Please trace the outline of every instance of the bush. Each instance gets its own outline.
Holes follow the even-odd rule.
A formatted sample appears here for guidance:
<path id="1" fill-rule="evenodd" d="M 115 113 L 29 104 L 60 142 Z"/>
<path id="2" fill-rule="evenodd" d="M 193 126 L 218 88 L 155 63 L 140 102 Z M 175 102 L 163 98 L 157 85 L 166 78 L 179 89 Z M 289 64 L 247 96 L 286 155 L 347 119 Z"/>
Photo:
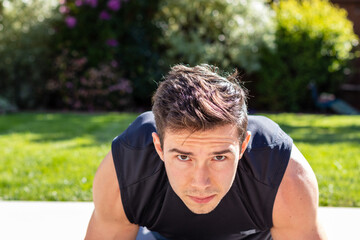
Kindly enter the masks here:
<path id="1" fill-rule="evenodd" d="M 53 93 L 53 98 L 52 106 L 55 106 L 63 108 L 79 110 L 111 110 L 115 109 L 119 110 L 123 110 L 131 104 L 131 98 L 132 88 L 129 80 L 119 77 L 122 75 L 117 69 L 118 64 L 114 60 L 110 63 L 100 65 L 96 67 L 88 67 L 88 58 L 72 56 L 67 51 L 63 51 L 63 53 L 55 59 L 55 66 L 59 71 L 56 80 L 52 79 L 48 82 L 47 87 L 48 90 Z"/>
<path id="2" fill-rule="evenodd" d="M 167 61 L 171 64 L 182 62 L 186 64 L 195 65 L 201 63 L 207 63 L 215 65 L 226 70 L 231 70 L 235 67 L 241 69 L 245 69 L 248 73 L 259 69 L 259 49 L 266 45 L 270 49 L 273 45 L 273 40 L 275 28 L 273 11 L 262 0 L 247 0 L 243 1 L 239 0 L 228 1 L 218 0 L 201 0 L 197 1 L 189 0 L 178 1 L 166 0 L 162 0 L 161 10 L 157 16 L 157 24 L 162 29 L 164 36 L 163 43 L 167 49 L 166 55 Z"/>
<path id="3" fill-rule="evenodd" d="M 353 31 L 353 25 L 347 18 L 347 14 L 345 10 L 333 5 L 325 0 L 307 0 L 303 1 L 290 0 L 286 1 L 282 1 L 277 5 L 273 5 L 276 12 L 277 29 L 276 32 L 276 50 L 266 48 L 262 50 L 262 69 L 258 72 L 257 91 L 256 99 L 262 106 L 270 110 L 280 110 L 293 111 L 310 110 L 313 106 L 310 90 L 308 88 L 309 83 L 314 82 L 320 91 L 324 91 L 334 93 L 345 77 L 344 72 L 349 72 L 348 66 L 349 60 L 353 58 L 352 48 L 358 44 L 358 40 Z"/>
<path id="4" fill-rule="evenodd" d="M 46 102 L 44 98 L 45 90 L 45 82 L 50 74 L 51 53 L 50 40 L 53 33 L 51 26 L 51 15 L 50 13 L 52 8 L 51 1 L 41 0 L 26 1 L 16 0 L 11 1 L 3 1 L 0 5 L 0 73 L 1 78 L 0 85 L 0 94 L 11 102 L 23 109 L 44 106 Z"/>
<path id="5" fill-rule="evenodd" d="M 91 93 L 102 91 L 101 95 L 108 91 L 110 86 L 118 86 L 130 83 L 129 88 L 133 89 L 132 94 L 134 101 L 123 101 L 125 96 L 129 98 L 129 92 L 119 92 L 119 101 L 112 102 L 113 109 L 121 109 L 125 107 L 122 103 L 127 105 L 131 102 L 135 102 L 139 105 L 149 104 L 149 100 L 156 86 L 155 82 L 161 78 L 162 72 L 162 64 L 160 60 L 160 54 L 161 50 L 158 44 L 158 39 L 161 35 L 159 30 L 153 23 L 153 18 L 158 6 L 158 0 L 135 0 L 131 1 L 123 0 L 70 0 L 61 2 L 59 10 L 63 15 L 63 21 L 56 23 L 56 39 L 59 59 L 64 58 L 64 51 L 70 65 L 80 59 L 86 59 L 86 64 L 77 70 L 75 79 L 66 69 L 57 63 L 56 68 L 58 77 L 50 82 L 50 86 L 56 86 L 54 90 L 66 89 L 64 83 L 71 83 L 74 89 L 70 92 L 62 90 L 57 92 L 61 97 L 62 103 L 68 108 L 77 109 L 79 105 L 84 109 L 98 109 L 103 107 L 102 101 L 97 102 L 83 97 L 79 98 L 80 92 L 86 89 L 90 92 L 86 95 L 90 97 Z M 100 74 L 91 80 L 95 83 L 90 85 L 78 79 L 87 79 L 95 69 L 101 72 L 107 72 L 111 70 L 113 80 L 107 79 L 108 84 L 102 84 L 105 78 Z M 115 63 L 116 67 L 110 67 L 111 63 Z M 87 103 L 92 102 L 92 107 Z M 79 100 L 81 104 L 75 104 Z M 73 99 L 68 101 L 64 99 Z"/>

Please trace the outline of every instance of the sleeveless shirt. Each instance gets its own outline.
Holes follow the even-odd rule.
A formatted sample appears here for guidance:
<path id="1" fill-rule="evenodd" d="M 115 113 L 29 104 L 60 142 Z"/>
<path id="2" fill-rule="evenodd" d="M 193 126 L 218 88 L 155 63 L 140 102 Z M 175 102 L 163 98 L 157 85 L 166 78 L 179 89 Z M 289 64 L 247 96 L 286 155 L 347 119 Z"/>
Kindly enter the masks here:
<path id="1" fill-rule="evenodd" d="M 292 146 L 292 139 L 282 131 L 278 125 L 268 118 L 260 116 L 248 116 L 248 129 L 252 134 L 247 148 L 243 156 L 240 160 L 234 181 L 229 191 L 214 210 L 207 214 L 196 214 L 190 211 L 172 189 L 169 183 L 163 163 L 157 154 L 154 147 L 151 134 L 156 131 L 154 117 L 152 112 L 145 112 L 139 116 L 123 133 L 115 138 L 112 143 L 112 153 L 120 190 L 124 211 L 129 221 L 140 226 L 146 226 L 149 230 L 157 232 L 168 239 L 211 240 L 236 240 L 240 239 L 255 240 L 271 239 L 270 229 L 272 225 L 272 213 L 274 201 L 289 160 Z"/>

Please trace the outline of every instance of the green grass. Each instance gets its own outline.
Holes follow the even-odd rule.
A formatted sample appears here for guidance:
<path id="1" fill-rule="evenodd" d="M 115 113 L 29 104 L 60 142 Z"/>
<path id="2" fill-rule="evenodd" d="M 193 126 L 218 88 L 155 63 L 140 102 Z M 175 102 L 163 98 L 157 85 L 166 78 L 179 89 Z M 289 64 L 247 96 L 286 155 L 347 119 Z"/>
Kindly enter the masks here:
<path id="1" fill-rule="evenodd" d="M 277 115 L 266 115 L 275 121 L 293 138 L 295 143 L 311 165 L 317 177 L 320 194 L 320 205 L 327 206 L 360 207 L 360 116 L 345 116 L 307 115 L 281 114 Z"/>
<path id="2" fill-rule="evenodd" d="M 112 139 L 124 130 L 135 118 L 138 114 L 118 114 L 114 113 L 98 114 L 21 113 L 9 115 L 0 116 L 0 199 L 7 200 L 43 200 L 90 201 L 92 197 L 91 187 L 94 174 L 100 162 L 109 150 Z M 353 206 L 360 207 L 360 116 L 337 116 L 282 114 L 266 115 L 278 123 L 293 138 L 296 144 L 310 163 L 318 178 L 320 193 L 320 205 L 325 206 Z"/>
<path id="3" fill-rule="evenodd" d="M 110 149 L 112 139 L 123 131 L 135 118 L 137 114 L 47 114 L 22 113 L 0 117 L 0 199 L 7 200 L 47 200 L 88 201 L 93 199 L 91 190 L 93 177 L 99 164 Z"/>

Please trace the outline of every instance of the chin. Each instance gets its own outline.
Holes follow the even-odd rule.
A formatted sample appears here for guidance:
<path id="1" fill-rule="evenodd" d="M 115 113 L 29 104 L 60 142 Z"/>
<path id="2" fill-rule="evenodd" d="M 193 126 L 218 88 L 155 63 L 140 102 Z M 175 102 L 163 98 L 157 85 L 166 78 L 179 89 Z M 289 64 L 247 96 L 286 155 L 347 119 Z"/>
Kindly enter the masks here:
<path id="1" fill-rule="evenodd" d="M 199 205 L 197 204 L 185 204 L 189 210 L 195 214 L 206 214 L 210 213 L 218 206 L 219 202 L 215 204 L 214 203 L 210 204 Z"/>
<path id="2" fill-rule="evenodd" d="M 215 208 L 209 209 L 211 210 L 207 209 L 193 209 L 189 208 L 189 210 L 195 214 L 200 214 L 198 215 L 203 214 L 207 214 L 213 211 Z"/>

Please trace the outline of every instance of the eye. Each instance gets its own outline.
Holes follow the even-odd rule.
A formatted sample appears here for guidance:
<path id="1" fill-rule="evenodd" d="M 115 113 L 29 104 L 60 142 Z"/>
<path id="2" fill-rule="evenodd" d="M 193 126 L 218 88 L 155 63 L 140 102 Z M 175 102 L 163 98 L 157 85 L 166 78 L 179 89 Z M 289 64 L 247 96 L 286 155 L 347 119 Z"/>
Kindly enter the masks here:
<path id="1" fill-rule="evenodd" d="M 178 155 L 177 158 L 182 161 L 186 161 L 190 160 L 189 156 L 185 155 Z"/>
<path id="2" fill-rule="evenodd" d="M 217 161 L 222 161 L 226 159 L 226 156 L 216 156 L 212 158 Z"/>

